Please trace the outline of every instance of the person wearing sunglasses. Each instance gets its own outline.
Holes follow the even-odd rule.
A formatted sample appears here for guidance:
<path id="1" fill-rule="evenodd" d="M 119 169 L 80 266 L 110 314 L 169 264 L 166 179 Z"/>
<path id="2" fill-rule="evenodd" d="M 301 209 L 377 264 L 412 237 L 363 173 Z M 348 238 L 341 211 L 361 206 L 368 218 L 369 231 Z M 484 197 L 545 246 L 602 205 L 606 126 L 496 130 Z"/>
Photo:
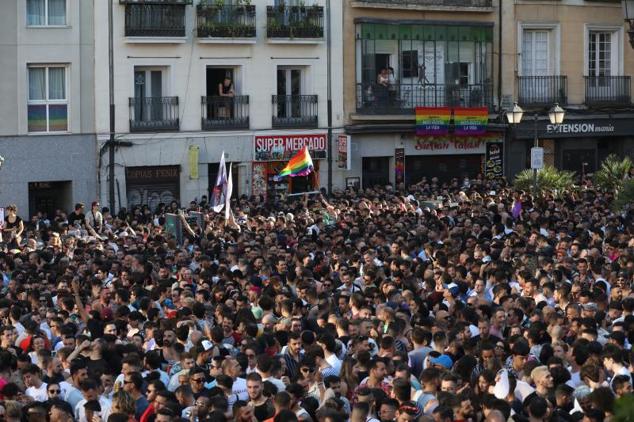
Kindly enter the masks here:
<path id="1" fill-rule="evenodd" d="M 189 379 L 189 383 L 193 394 L 196 399 L 201 396 L 208 395 L 209 390 L 205 386 L 206 377 L 205 372 L 202 368 L 195 367 L 190 370 Z"/>
<path id="2" fill-rule="evenodd" d="M 59 383 L 55 382 L 52 382 L 47 385 L 47 392 L 48 398 L 49 400 L 58 399 L 62 398 L 62 391 Z"/>

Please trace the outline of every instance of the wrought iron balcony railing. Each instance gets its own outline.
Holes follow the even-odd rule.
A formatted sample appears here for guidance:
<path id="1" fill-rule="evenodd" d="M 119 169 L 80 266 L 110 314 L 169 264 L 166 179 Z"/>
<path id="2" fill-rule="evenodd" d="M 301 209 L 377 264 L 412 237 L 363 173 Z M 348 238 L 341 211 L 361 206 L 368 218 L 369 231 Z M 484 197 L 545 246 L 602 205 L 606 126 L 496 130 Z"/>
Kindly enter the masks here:
<path id="1" fill-rule="evenodd" d="M 130 132 L 143 132 L 179 130 L 179 102 L 178 97 L 135 97 L 129 98 L 130 116 Z"/>
<path id="2" fill-rule="evenodd" d="M 314 128 L 318 127 L 318 95 L 272 95 L 272 102 L 273 107 L 272 126 L 275 128 Z"/>
<path id="3" fill-rule="evenodd" d="M 553 76 L 522 76 L 518 77 L 518 101 L 521 106 L 549 106 L 555 103 L 562 105 L 567 104 L 567 77 L 562 75 L 557 75 Z"/>
<path id="4" fill-rule="evenodd" d="M 254 5 L 229 5 L 199 4 L 197 7 L 197 32 L 199 38 L 254 38 L 256 35 L 256 10 Z"/>
<path id="5" fill-rule="evenodd" d="M 132 37 L 185 37 L 186 33 L 185 28 L 185 3 L 173 1 L 135 2 L 127 1 L 125 8 L 125 36 Z"/>
<path id="6" fill-rule="evenodd" d="M 591 106 L 624 106 L 631 105 L 631 76 L 585 76 L 585 104 Z"/>
<path id="7" fill-rule="evenodd" d="M 267 37 L 272 39 L 279 38 L 289 38 L 308 39 L 323 38 L 324 34 L 324 8 L 321 6 L 267 6 Z"/>
<path id="8" fill-rule="evenodd" d="M 358 83 L 356 87 L 357 112 L 364 114 L 412 114 L 416 107 L 440 107 L 444 106 L 455 107 L 485 107 L 492 108 L 493 104 L 492 93 L 492 86 L 488 84 L 455 85 L 451 84 L 398 84 L 385 87 L 375 83 Z"/>
<path id="9" fill-rule="evenodd" d="M 217 130 L 249 129 L 249 96 L 236 96 L 232 97 L 220 96 L 203 96 L 201 101 L 202 111 L 202 130 Z"/>

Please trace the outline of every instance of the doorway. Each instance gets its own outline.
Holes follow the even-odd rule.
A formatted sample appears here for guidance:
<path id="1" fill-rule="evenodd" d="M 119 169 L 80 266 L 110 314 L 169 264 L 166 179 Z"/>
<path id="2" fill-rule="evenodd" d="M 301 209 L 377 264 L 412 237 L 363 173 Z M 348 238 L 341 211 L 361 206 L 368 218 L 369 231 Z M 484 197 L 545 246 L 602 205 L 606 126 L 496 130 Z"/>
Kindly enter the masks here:
<path id="1" fill-rule="evenodd" d="M 214 67 L 207 67 L 206 72 L 206 96 L 211 97 L 219 96 L 219 85 L 223 83 L 225 77 L 229 77 L 232 82 L 234 90 L 235 90 L 234 68 Z"/>
<path id="2" fill-rule="evenodd" d="M 574 171 L 578 175 L 590 173 L 594 173 L 597 168 L 596 162 L 597 150 L 595 149 L 567 149 L 562 151 L 562 161 L 561 166 L 563 170 Z"/>
<path id="3" fill-rule="evenodd" d="M 72 209 L 72 181 L 57 181 L 55 182 L 29 182 L 28 187 L 29 211 L 29 215 L 32 216 L 40 212 L 46 213 L 51 218 L 55 215 L 55 211 L 59 209 L 67 211 Z"/>
<path id="4" fill-rule="evenodd" d="M 377 185 L 384 186 L 389 185 L 389 165 L 390 157 L 364 157 L 362 160 L 362 184 L 364 189 L 370 188 Z"/>

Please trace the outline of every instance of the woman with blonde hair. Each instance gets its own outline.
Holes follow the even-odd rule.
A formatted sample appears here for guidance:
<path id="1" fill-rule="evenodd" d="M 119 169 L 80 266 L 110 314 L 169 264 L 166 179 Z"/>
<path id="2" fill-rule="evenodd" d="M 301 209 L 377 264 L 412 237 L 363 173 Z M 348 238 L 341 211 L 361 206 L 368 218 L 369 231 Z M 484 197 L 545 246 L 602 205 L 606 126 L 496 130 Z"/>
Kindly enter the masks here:
<path id="1" fill-rule="evenodd" d="M 128 393 L 122 390 L 114 393 L 112 401 L 111 413 L 122 413 L 128 415 L 129 422 L 135 421 L 135 412 L 136 410 L 135 401 L 132 396 Z"/>

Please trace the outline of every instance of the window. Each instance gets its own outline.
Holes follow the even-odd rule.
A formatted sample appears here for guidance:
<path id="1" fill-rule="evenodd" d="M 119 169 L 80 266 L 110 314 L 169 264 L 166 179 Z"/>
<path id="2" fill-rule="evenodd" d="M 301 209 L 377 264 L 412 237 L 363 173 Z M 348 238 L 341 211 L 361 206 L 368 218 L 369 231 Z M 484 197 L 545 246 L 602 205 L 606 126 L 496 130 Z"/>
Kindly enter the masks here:
<path id="1" fill-rule="evenodd" d="M 154 121 L 158 121 L 162 120 L 164 112 L 163 98 L 163 71 L 159 68 L 144 68 L 136 67 L 134 72 L 135 84 L 135 116 L 136 120 Z"/>
<path id="2" fill-rule="evenodd" d="M 418 62 L 418 50 L 407 50 L 402 52 L 402 58 L 403 78 L 415 78 L 419 77 L 418 72 L 419 67 Z"/>
<path id="3" fill-rule="evenodd" d="M 536 30 L 530 29 L 523 32 L 521 57 L 522 71 L 522 76 L 543 76 L 551 74 L 550 63 L 550 31 L 542 29 Z"/>
<path id="4" fill-rule="evenodd" d="M 32 26 L 62 26 L 66 25 L 66 0 L 27 0 L 27 25 Z"/>
<path id="5" fill-rule="evenodd" d="M 612 33 L 605 31 L 590 31 L 589 34 L 588 57 L 588 75 L 593 77 L 612 76 Z"/>
<path id="6" fill-rule="evenodd" d="M 29 85 L 28 104 L 28 132 L 63 132 L 68 131 L 68 97 L 66 89 L 66 67 L 62 66 L 39 67 L 34 66 L 28 68 L 28 81 Z"/>

